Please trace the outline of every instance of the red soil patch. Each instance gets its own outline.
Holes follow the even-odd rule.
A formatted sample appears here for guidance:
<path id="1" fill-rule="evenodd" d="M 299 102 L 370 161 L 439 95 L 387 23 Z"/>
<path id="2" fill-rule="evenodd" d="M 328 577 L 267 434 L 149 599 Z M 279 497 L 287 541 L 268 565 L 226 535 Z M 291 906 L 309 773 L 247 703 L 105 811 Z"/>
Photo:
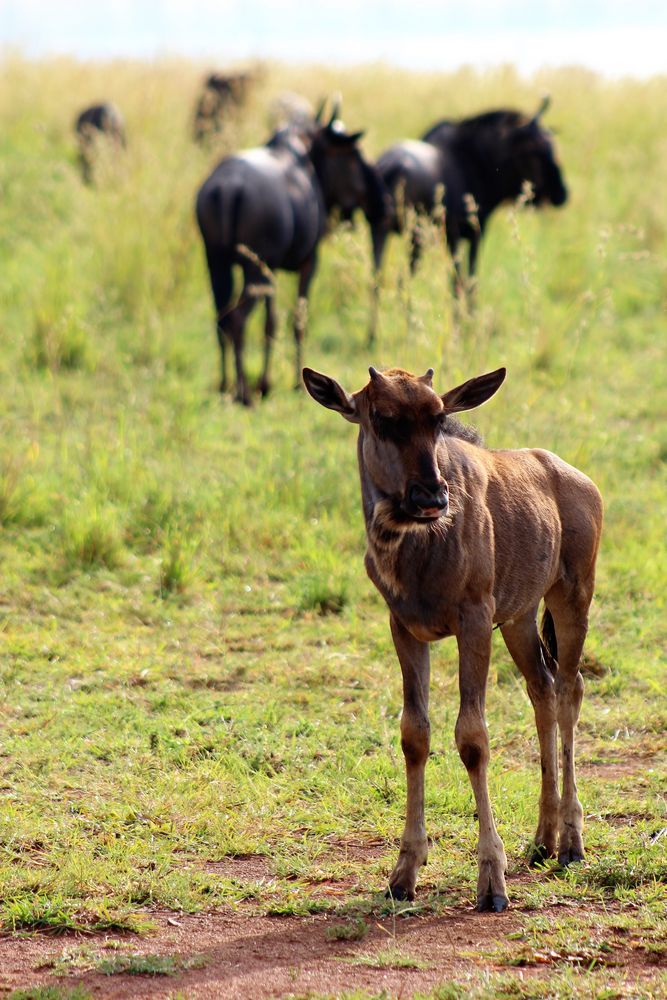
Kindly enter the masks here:
<path id="1" fill-rule="evenodd" d="M 526 918 L 517 910 L 498 915 L 476 913 L 471 909 L 453 908 L 440 917 L 370 920 L 368 935 L 361 941 L 329 941 L 325 931 L 342 920 L 329 917 L 289 918 L 249 917 L 231 913 L 178 917 L 165 913 L 154 914 L 158 930 L 147 938 L 112 935 L 58 938 L 41 936 L 0 938 L 0 991 L 47 984 L 65 989 L 80 986 L 89 990 L 93 997 L 145 1000 L 183 994 L 190 1000 L 217 1000 L 221 998 L 265 998 L 316 993 L 335 995 L 355 988 L 407 998 L 417 991 L 427 991 L 451 979 L 472 983 L 486 972 L 512 972 L 489 957 Z M 103 958 L 126 953 L 185 957 L 202 956 L 203 966 L 171 976 L 103 975 L 73 968 L 68 975 L 53 975 L 53 962 L 80 949 Z M 654 975 L 657 970 L 640 951 L 621 947 L 610 962 L 632 981 Z M 380 960 L 377 966 L 355 964 L 355 958 L 389 950 L 426 965 L 422 968 L 398 968 Z M 542 975 L 559 960 L 547 950 L 516 975 Z M 119 951 L 106 950 L 115 942 Z"/>
<path id="2" fill-rule="evenodd" d="M 325 930 L 342 920 L 321 917 L 301 918 L 275 918 L 212 914 L 178 918 L 158 914 L 159 931 L 145 939 L 123 938 L 118 952 L 105 950 L 104 945 L 120 938 L 107 935 L 67 940 L 41 937 L 0 939 L 0 987 L 7 989 L 36 985 L 85 986 L 98 998 L 158 998 L 184 991 L 189 1000 L 248 997 L 259 998 L 318 992 L 330 994 L 356 988 L 409 995 L 416 990 L 427 990 L 458 973 L 495 968 L 479 956 L 480 950 L 497 947 L 504 935 L 518 926 L 517 917 L 508 913 L 500 915 L 477 914 L 472 911 L 457 911 L 440 918 L 372 921 L 367 936 L 360 942 L 328 941 Z M 103 975 L 75 970 L 68 976 L 56 976 L 45 967 L 79 945 L 107 957 L 126 952 L 156 955 L 205 956 L 206 965 L 172 976 Z M 349 964 L 353 958 L 390 948 L 429 965 L 424 969 L 391 968 Z"/>

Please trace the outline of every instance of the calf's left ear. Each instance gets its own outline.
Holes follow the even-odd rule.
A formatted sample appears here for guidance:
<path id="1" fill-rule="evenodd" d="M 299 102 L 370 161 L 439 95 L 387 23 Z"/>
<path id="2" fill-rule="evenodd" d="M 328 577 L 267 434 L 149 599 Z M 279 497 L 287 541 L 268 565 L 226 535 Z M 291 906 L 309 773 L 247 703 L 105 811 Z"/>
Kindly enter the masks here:
<path id="1" fill-rule="evenodd" d="M 471 379 L 446 393 L 441 397 L 445 410 L 450 413 L 468 410 L 480 405 L 490 398 L 498 389 L 504 380 L 507 370 L 503 367 L 495 371 Z"/>
<path id="2" fill-rule="evenodd" d="M 350 422 L 359 423 L 359 418 L 354 399 L 333 378 L 306 367 L 302 371 L 303 380 L 307 390 L 314 400 L 322 405 L 339 413 Z"/>

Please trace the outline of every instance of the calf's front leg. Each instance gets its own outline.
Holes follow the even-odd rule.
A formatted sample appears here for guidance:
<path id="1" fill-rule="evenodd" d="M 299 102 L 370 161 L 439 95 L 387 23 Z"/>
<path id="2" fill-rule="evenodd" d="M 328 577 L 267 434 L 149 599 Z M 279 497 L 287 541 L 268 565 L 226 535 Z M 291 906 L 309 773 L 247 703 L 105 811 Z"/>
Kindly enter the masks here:
<path id="1" fill-rule="evenodd" d="M 492 614 L 490 608 L 481 605 L 467 607 L 460 615 L 460 629 L 457 635 L 459 658 L 460 709 L 455 730 L 455 737 L 460 756 L 467 770 L 475 799 L 479 824 L 477 910 L 501 912 L 508 906 L 504 874 L 507 866 L 504 848 L 495 826 L 487 784 L 487 772 L 489 757 L 489 741 L 485 718 L 485 697 L 491 647 Z"/>
<path id="2" fill-rule="evenodd" d="M 416 640 L 392 615 L 390 620 L 392 636 L 402 671 L 404 703 L 401 719 L 401 742 L 406 764 L 407 794 L 406 820 L 397 862 L 390 876 L 390 893 L 396 899 L 414 899 L 418 868 L 427 862 L 427 842 L 424 818 L 424 772 L 430 744 L 430 725 L 428 715 L 430 664 L 428 643 Z"/>

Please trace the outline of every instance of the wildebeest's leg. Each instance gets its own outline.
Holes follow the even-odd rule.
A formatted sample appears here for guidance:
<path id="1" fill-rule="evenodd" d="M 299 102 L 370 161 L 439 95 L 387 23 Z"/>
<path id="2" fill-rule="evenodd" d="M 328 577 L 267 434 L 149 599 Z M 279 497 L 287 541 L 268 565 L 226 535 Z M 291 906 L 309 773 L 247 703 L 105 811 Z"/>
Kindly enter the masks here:
<path id="1" fill-rule="evenodd" d="M 411 242 L 409 267 L 411 276 L 414 276 L 418 264 L 423 250 L 424 236 L 422 222 L 417 217 L 411 231 L 410 238 Z"/>
<path id="2" fill-rule="evenodd" d="M 263 371 L 258 386 L 260 393 L 264 398 L 270 390 L 269 371 L 271 355 L 276 329 L 275 300 L 273 293 L 265 296 L 265 306 L 266 314 L 265 319 Z"/>
<path id="3" fill-rule="evenodd" d="M 466 291 L 468 298 L 468 302 L 470 306 L 474 306 L 474 301 L 476 285 L 476 278 L 475 276 L 478 252 L 480 243 L 480 232 L 474 231 L 470 238 L 469 244 L 468 267 L 468 276 L 466 284 Z"/>
<path id="4" fill-rule="evenodd" d="M 526 680 L 529 697 L 533 705 L 540 750 L 542 782 L 537 829 L 535 835 L 531 863 L 535 864 L 555 855 L 557 847 L 559 807 L 557 737 L 556 700 L 554 681 L 557 665 L 539 638 L 536 619 L 537 607 L 521 618 L 502 625 L 501 630 L 505 642 L 514 661 Z"/>
<path id="5" fill-rule="evenodd" d="M 219 316 L 216 322 L 216 329 L 221 355 L 221 379 L 219 389 L 220 393 L 226 393 L 228 389 L 227 362 L 227 337 L 222 320 Z"/>
<path id="6" fill-rule="evenodd" d="M 247 280 L 240 299 L 240 300 L 224 321 L 225 328 L 228 332 L 234 349 L 236 372 L 236 389 L 235 400 L 247 406 L 253 404 L 245 372 L 243 356 L 244 352 L 244 339 L 245 325 L 248 317 L 257 302 L 257 298 L 251 292 L 247 292 Z"/>
<path id="7" fill-rule="evenodd" d="M 373 347 L 376 340 L 379 312 L 380 282 L 380 276 L 383 253 L 388 233 L 388 229 L 384 223 L 373 225 L 371 232 L 373 256 L 373 266 L 370 314 L 368 337 L 368 346 Z"/>
<path id="8" fill-rule="evenodd" d="M 226 356 L 227 338 L 232 338 L 229 319 L 233 285 L 232 262 L 230 256 L 219 248 L 206 246 L 206 252 L 207 262 L 216 312 L 216 331 L 221 353 L 221 375 L 220 392 L 226 392 L 228 387 Z"/>
<path id="9" fill-rule="evenodd" d="M 87 134 L 79 138 L 79 165 L 81 170 L 83 183 L 87 185 L 92 184 L 93 178 L 93 143 Z"/>
<path id="10" fill-rule="evenodd" d="M 465 282 L 459 253 L 460 233 L 458 225 L 448 215 L 446 226 L 446 238 L 447 246 L 453 262 L 452 291 L 455 301 L 460 303 L 465 291 Z"/>
<path id="11" fill-rule="evenodd" d="M 406 822 L 401 842 L 399 857 L 390 877 L 390 893 L 396 899 L 414 899 L 418 868 L 427 862 L 427 842 L 424 819 L 424 772 L 429 751 L 430 733 L 428 710 L 430 664 L 428 643 L 418 641 L 392 616 L 390 620 L 392 636 L 401 667 L 403 680 L 403 710 L 401 718 L 401 739 L 406 768 L 407 788 Z"/>
<path id="12" fill-rule="evenodd" d="M 317 260 L 316 252 L 313 252 L 300 268 L 299 275 L 296 307 L 294 313 L 294 331 L 296 355 L 296 369 L 295 388 L 299 390 L 302 386 L 301 376 L 302 366 L 302 343 L 306 332 L 308 313 L 308 303 L 307 299 L 310 284 L 315 271 Z"/>
<path id="13" fill-rule="evenodd" d="M 467 770 L 474 794 L 479 824 L 477 910 L 502 912 L 508 905 L 504 875 L 507 863 L 504 848 L 495 826 L 487 784 L 487 772 L 489 757 L 489 741 L 485 718 L 485 695 L 491 648 L 492 613 L 490 607 L 482 604 L 464 606 L 462 610 L 458 635 L 459 664 L 460 709 L 455 730 L 456 741 L 460 756 Z"/>
<path id="14" fill-rule="evenodd" d="M 548 612 L 552 616 L 557 646 L 558 671 L 556 676 L 557 716 L 561 736 L 563 780 L 559 819 L 559 837 L 558 860 L 563 865 L 582 860 L 584 856 L 583 837 L 583 811 L 578 798 L 575 774 L 575 729 L 584 692 L 584 685 L 579 666 L 588 624 L 588 610 L 592 596 L 592 586 L 574 585 L 560 581 L 544 596 Z"/>

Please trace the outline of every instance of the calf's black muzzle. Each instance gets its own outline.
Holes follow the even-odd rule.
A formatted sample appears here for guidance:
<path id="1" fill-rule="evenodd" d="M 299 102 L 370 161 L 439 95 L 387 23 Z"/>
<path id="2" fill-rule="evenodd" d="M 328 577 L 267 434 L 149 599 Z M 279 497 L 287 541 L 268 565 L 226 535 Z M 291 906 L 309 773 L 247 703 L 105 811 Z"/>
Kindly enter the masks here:
<path id="1" fill-rule="evenodd" d="M 419 520 L 436 520 L 447 512 L 449 501 L 447 484 L 443 481 L 427 484 L 416 481 L 409 483 L 406 493 L 406 512 L 412 517 Z"/>

